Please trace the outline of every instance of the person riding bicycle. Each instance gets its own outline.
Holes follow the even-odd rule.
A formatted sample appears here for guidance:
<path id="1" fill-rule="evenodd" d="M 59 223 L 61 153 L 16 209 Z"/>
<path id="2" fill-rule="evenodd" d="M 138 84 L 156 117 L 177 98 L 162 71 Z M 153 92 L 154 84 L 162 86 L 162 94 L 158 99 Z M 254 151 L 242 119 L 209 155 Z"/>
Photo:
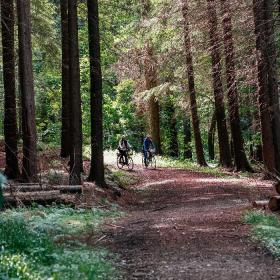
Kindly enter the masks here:
<path id="1" fill-rule="evenodd" d="M 127 140 L 125 136 L 122 136 L 122 137 L 119 142 L 118 150 L 120 154 L 120 159 L 124 159 L 124 164 L 128 165 L 128 152 L 130 151 L 131 147 L 131 146 Z"/>
<path id="2" fill-rule="evenodd" d="M 144 158 L 144 162 L 146 166 L 148 165 L 147 160 L 149 158 L 152 156 L 152 150 L 156 149 L 155 148 L 155 146 L 150 135 L 146 135 L 148 136 L 144 139 L 143 148 Z"/>

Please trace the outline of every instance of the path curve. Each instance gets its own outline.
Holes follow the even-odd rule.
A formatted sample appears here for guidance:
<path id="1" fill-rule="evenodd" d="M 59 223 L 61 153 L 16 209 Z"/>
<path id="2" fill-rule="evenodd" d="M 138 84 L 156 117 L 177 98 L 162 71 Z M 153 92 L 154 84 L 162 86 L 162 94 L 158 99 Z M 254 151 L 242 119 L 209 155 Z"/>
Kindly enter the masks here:
<path id="1" fill-rule="evenodd" d="M 194 279 L 251 280 L 280 279 L 280 263 L 258 245 L 251 242 L 249 235 L 249 226 L 242 224 L 241 218 L 253 199 L 263 199 L 269 197 L 273 191 L 271 185 L 257 180 L 230 178 L 223 179 L 204 174 L 172 169 L 146 170 L 139 169 L 134 172 L 142 180 L 135 188 L 139 196 L 139 202 L 128 210 L 129 214 L 124 218 L 120 220 L 117 227 L 109 228 L 103 232 L 107 237 L 103 244 L 119 255 L 121 259 L 120 270 L 123 271 L 122 279 Z"/>

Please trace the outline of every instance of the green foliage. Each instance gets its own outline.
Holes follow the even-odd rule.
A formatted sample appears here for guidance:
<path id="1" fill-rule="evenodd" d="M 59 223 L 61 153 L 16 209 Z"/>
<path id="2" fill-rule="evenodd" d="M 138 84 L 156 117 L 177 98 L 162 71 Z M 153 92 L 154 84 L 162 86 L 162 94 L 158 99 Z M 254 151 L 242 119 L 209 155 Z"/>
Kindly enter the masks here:
<path id="1" fill-rule="evenodd" d="M 107 251 L 100 249 L 90 249 L 78 239 L 83 235 L 96 230 L 105 218 L 113 218 L 120 214 L 115 209 L 109 210 L 102 210 L 98 209 L 84 210 L 85 209 L 76 210 L 64 207 L 60 208 L 56 207 L 47 208 L 41 207 L 36 208 L 13 210 L 8 210 L 0 214 L 0 246 L 2 250 L 0 253 L 0 273 L 1 279 L 10 279 L 14 277 L 17 279 L 42 279 L 57 280 L 80 279 L 113 279 L 112 275 L 116 273 L 112 265 L 108 260 L 109 255 Z"/>
<path id="2" fill-rule="evenodd" d="M 126 172 L 119 170 L 114 172 L 113 173 L 114 181 L 118 183 L 121 187 L 126 188 L 133 185 L 137 184 L 139 182 L 139 178 L 127 172 Z"/>
<path id="3" fill-rule="evenodd" d="M 278 258 L 280 258 L 280 223 L 279 219 L 276 215 L 270 214 L 266 214 L 260 211 L 255 211 L 253 212 L 249 212 L 244 216 L 244 222 L 253 225 L 252 233 L 254 240 L 259 241 L 274 255 Z"/>

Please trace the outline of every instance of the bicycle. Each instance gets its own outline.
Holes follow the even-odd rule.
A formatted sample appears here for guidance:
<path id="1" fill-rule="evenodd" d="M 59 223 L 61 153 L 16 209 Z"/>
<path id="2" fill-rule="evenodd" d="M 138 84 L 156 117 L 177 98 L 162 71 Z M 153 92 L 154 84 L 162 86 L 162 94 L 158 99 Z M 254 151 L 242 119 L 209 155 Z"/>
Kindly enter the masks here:
<path id="1" fill-rule="evenodd" d="M 155 151 L 156 150 L 152 149 L 148 151 L 148 156 L 145 163 L 145 159 L 144 152 L 142 154 L 142 164 L 143 168 L 147 168 L 151 167 L 152 169 L 156 169 L 156 158 Z"/>
<path id="2" fill-rule="evenodd" d="M 117 167 L 120 169 L 125 169 L 123 168 L 127 167 L 127 169 L 131 171 L 132 170 L 134 169 L 134 163 L 132 158 L 133 152 L 134 151 L 129 151 L 127 155 L 127 164 L 125 161 L 125 157 L 118 152 L 117 155 Z"/>

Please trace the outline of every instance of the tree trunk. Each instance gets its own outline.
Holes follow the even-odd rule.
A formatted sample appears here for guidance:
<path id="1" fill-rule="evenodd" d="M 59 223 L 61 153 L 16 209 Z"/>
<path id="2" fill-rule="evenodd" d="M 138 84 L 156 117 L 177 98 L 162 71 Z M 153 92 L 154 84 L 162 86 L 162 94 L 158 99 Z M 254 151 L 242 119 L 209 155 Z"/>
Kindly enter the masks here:
<path id="1" fill-rule="evenodd" d="M 70 125 L 71 148 L 70 157 L 70 176 L 69 181 L 70 185 L 77 185 L 81 184 L 82 158 L 82 134 L 81 105 L 80 82 L 80 74 L 79 55 L 78 32 L 77 5 L 77 0 L 68 0 L 68 16 L 69 43 L 69 62 L 70 94 L 70 112 L 71 110 Z"/>
<path id="2" fill-rule="evenodd" d="M 104 171 L 103 141 L 103 114 L 102 105 L 103 103 L 102 86 L 101 57 L 100 52 L 100 42 L 99 25 L 98 0 L 88 0 L 87 4 L 88 6 L 88 19 L 89 41 L 90 66 L 91 86 L 91 167 L 89 177 L 89 181 L 95 181 L 96 184 L 100 186 L 105 186 Z"/>
<path id="3" fill-rule="evenodd" d="M 160 127 L 160 122 L 159 111 L 160 113 L 159 103 L 156 99 L 155 96 L 151 96 L 148 103 L 148 110 L 149 114 L 148 117 L 149 133 L 151 136 L 156 147 L 157 154 L 161 154 L 161 150 Z M 149 90 L 157 86 L 158 85 L 156 69 L 156 62 L 154 56 L 154 52 L 152 44 L 149 41 L 145 46 L 145 51 L 144 72 L 146 85 L 146 89 Z"/>
<path id="4" fill-rule="evenodd" d="M 206 160 L 205 160 L 202 141 L 201 137 L 200 128 L 199 118 L 197 110 L 196 94 L 194 77 L 193 60 L 191 46 L 190 32 L 188 14 L 188 4 L 187 0 L 183 0 L 182 12 L 184 20 L 184 39 L 185 47 L 186 61 L 188 78 L 188 82 L 190 98 L 191 112 L 195 144 L 197 160 L 197 163 L 202 166 L 207 166 Z"/>
<path id="5" fill-rule="evenodd" d="M 64 158 L 68 157 L 70 154 L 70 95 L 70 91 L 69 84 L 70 86 L 69 73 L 69 43 L 68 20 L 68 0 L 60 0 L 61 18 L 61 26 L 62 48 L 62 70 L 61 68 L 62 74 L 62 117 L 61 140 L 61 157 Z"/>
<path id="6" fill-rule="evenodd" d="M 230 148 L 229 143 L 229 139 L 227 129 L 225 109 L 224 100 L 224 95 L 221 76 L 222 74 L 221 57 L 219 47 L 219 42 L 218 27 L 216 9 L 216 4 L 215 0 L 207 0 L 208 6 L 207 4 L 208 12 L 209 26 L 210 44 L 212 63 L 213 86 L 215 102 L 215 110 L 217 123 L 219 144 L 220 158 L 220 165 L 225 168 L 231 168 L 232 166 Z"/>
<path id="7" fill-rule="evenodd" d="M 278 78 L 277 51 L 275 43 L 275 39 L 274 28 L 275 21 L 273 17 L 274 4 L 274 0 L 268 0 L 264 2 L 264 14 L 266 37 L 266 43 L 265 54 L 268 66 L 268 92 L 270 96 L 270 103 L 272 123 L 273 136 L 273 140 L 275 151 L 276 169 L 279 174 L 280 172 L 280 100 L 279 91 Z"/>
<path id="8" fill-rule="evenodd" d="M 268 206 L 271 211 L 275 212 L 280 210 L 280 196 L 273 196 L 275 197 L 271 197 L 269 201 Z"/>
<path id="9" fill-rule="evenodd" d="M 244 141 L 242 135 L 240 124 L 239 105 L 239 99 L 236 80 L 235 59 L 235 54 L 232 30 L 231 11 L 227 0 L 221 0 L 221 5 L 223 16 L 224 45 L 225 51 L 226 72 L 227 84 L 228 98 L 229 114 L 231 131 L 233 143 L 233 152 L 235 167 L 237 171 L 247 171 L 252 172 L 252 169 L 247 159 L 244 147 Z"/>
<path id="10" fill-rule="evenodd" d="M 254 10 L 256 45 L 257 50 L 258 72 L 258 85 L 259 105 L 262 135 L 263 149 L 263 157 L 265 166 L 268 171 L 274 173 L 277 168 L 277 146 L 275 142 L 277 134 L 272 132 L 276 125 L 275 120 L 276 122 L 274 107 L 277 104 L 277 96 L 274 97 L 277 91 L 274 84 L 278 80 L 274 81 L 275 77 L 275 73 L 271 73 L 268 71 L 276 71 L 272 69 L 276 66 L 271 63 L 274 58 L 270 58 L 271 51 L 266 50 L 271 47 L 271 41 L 274 38 L 268 38 L 268 21 L 273 19 L 268 17 L 268 2 L 264 0 L 254 0 L 253 4 Z M 276 104 L 271 106 L 275 100 Z M 273 90 L 272 94 L 269 90 Z M 273 85 L 268 84 L 273 82 Z"/>
<path id="11" fill-rule="evenodd" d="M 216 123 L 216 114 L 214 113 L 212 117 L 212 118 L 208 133 L 208 148 L 209 160 L 214 160 L 215 158 L 215 141 Z"/>
<path id="12" fill-rule="evenodd" d="M 3 68 L 4 90 L 5 94 L 4 99 L 5 106 L 4 121 L 5 150 L 6 161 L 5 174 L 9 179 L 14 179 L 18 178 L 20 174 L 18 160 L 18 151 L 17 142 L 18 138 L 17 125 L 16 97 L 15 88 L 15 75 L 14 32 L 14 26 L 15 22 L 14 13 L 14 6 L 13 1 L 7 0 L 1 0 L 2 35 L 3 57 Z"/>
<path id="13" fill-rule="evenodd" d="M 18 25 L 19 45 L 19 62 L 20 82 L 22 117 L 23 148 L 23 165 L 22 176 L 25 181 L 32 181 L 37 180 L 37 156 L 36 147 L 37 137 L 35 115 L 35 99 L 33 75 L 32 58 L 31 33 L 30 10 L 30 0 L 17 0 Z"/>
<path id="14" fill-rule="evenodd" d="M 191 144 L 192 140 L 191 129 L 191 122 L 189 117 L 188 114 L 187 114 L 184 119 L 183 123 L 184 135 L 184 158 L 187 159 L 192 159 L 192 151 Z"/>
<path id="15" fill-rule="evenodd" d="M 178 136 L 177 128 L 176 124 L 177 124 L 176 118 L 176 114 L 175 107 L 172 100 L 168 100 L 166 108 L 168 120 L 167 119 L 168 125 L 169 136 L 168 139 L 169 143 L 168 144 L 168 154 L 172 157 L 179 157 L 179 153 Z"/>

